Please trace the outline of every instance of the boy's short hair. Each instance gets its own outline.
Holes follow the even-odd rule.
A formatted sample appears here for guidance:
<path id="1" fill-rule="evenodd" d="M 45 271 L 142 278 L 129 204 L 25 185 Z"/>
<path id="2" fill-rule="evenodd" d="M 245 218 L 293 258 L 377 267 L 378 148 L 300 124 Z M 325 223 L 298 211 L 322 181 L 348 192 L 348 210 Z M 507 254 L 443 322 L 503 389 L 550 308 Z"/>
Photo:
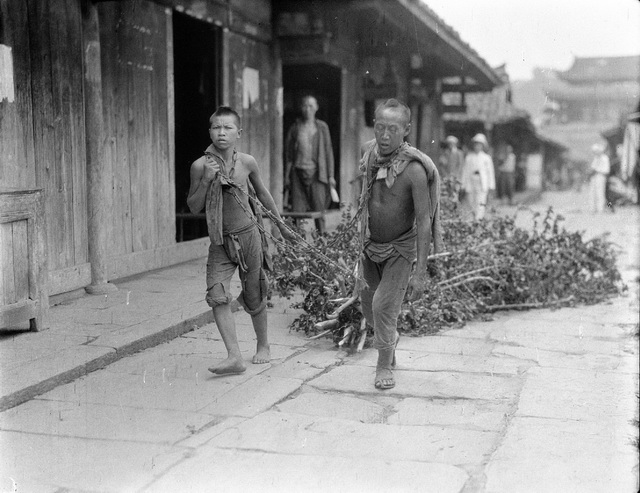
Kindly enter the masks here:
<path id="1" fill-rule="evenodd" d="M 211 116 L 209 120 L 210 125 L 215 117 L 229 116 L 233 116 L 235 118 L 238 128 L 241 128 L 241 118 L 237 112 L 232 108 L 228 106 L 219 106 L 216 110 Z"/>
<path id="2" fill-rule="evenodd" d="M 391 98 L 378 105 L 374 113 L 375 116 L 381 111 L 388 108 L 393 109 L 398 109 L 403 112 L 407 124 L 411 123 L 411 111 L 409 107 L 404 103 L 395 98 Z"/>

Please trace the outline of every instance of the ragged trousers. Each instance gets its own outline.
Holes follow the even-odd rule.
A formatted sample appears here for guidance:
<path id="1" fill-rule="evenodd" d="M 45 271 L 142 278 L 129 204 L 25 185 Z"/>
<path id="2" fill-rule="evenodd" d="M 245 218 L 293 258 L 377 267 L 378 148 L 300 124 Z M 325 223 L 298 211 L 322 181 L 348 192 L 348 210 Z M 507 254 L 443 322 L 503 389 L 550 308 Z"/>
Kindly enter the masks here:
<path id="1" fill-rule="evenodd" d="M 397 252 L 382 262 L 375 262 L 368 257 L 366 253 L 362 253 L 362 261 L 363 275 L 367 285 L 360 295 L 363 313 L 367 321 L 374 329 L 374 347 L 379 350 L 391 349 L 395 346 L 397 335 L 397 319 L 399 315 L 412 270 L 412 263 Z"/>

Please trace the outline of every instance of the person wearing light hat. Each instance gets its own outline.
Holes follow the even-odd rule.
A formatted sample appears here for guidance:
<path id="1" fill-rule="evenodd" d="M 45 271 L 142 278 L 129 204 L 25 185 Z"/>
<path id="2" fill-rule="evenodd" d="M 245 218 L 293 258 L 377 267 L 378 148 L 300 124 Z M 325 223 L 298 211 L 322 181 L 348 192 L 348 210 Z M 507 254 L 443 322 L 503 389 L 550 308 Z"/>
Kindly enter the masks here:
<path id="1" fill-rule="evenodd" d="M 495 189 L 495 174 L 493 162 L 491 156 L 485 152 L 488 148 L 488 143 L 484 134 L 478 133 L 472 139 L 472 151 L 466 156 L 461 176 L 461 186 L 466 192 L 475 219 L 480 219 L 484 218 L 489 192 Z"/>
<path id="2" fill-rule="evenodd" d="M 590 202 L 593 212 L 603 212 L 606 204 L 606 186 L 607 180 L 610 170 L 610 164 L 608 156 L 604 152 L 604 147 L 600 144 L 594 144 L 591 149 L 594 155 L 593 159 L 590 166 L 591 175 L 590 182 Z"/>

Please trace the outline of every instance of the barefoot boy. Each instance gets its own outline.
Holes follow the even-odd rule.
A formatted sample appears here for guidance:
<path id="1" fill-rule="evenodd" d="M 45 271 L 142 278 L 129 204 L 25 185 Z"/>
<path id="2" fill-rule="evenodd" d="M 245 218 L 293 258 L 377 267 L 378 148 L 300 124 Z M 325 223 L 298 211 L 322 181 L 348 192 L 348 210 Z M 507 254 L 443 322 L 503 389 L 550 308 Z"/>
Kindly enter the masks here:
<path id="1" fill-rule="evenodd" d="M 243 290 L 237 299 L 250 315 L 257 338 L 257 350 L 252 362 L 258 364 L 270 362 L 270 350 L 267 334 L 267 313 L 266 309 L 267 281 L 263 265 L 266 258 L 261 233 L 256 224 L 260 217 L 259 213 L 254 216 L 248 194 L 253 192 L 263 205 L 279 219 L 280 217 L 273 199 L 262 181 L 256 160 L 250 155 L 236 151 L 236 143 L 242 132 L 240 117 L 232 108 L 220 106 L 211 117 L 209 133 L 212 143 L 206 150 L 204 155 L 191 165 L 190 176 L 191 181 L 187 204 L 194 214 L 205 208 L 208 228 L 211 241 L 207 264 L 207 290 L 206 301 L 213 310 L 214 318 L 228 352 L 228 358 L 219 365 L 208 369 L 214 374 L 243 373 L 246 369 L 238 344 L 234 318 L 229 304 L 232 299 L 230 292 L 230 281 L 238 266 Z M 293 240 L 293 235 L 280 221 L 277 225 L 286 240 Z"/>
<path id="2" fill-rule="evenodd" d="M 375 139 L 368 144 L 360 164 L 365 175 L 361 200 L 364 205 L 362 223 L 364 239 L 361 261 L 362 272 L 366 285 L 360 294 L 364 315 L 368 323 L 374 327 L 374 346 L 378 349 L 375 388 L 388 389 L 396 386 L 392 369 L 395 365 L 395 349 L 398 340 L 397 320 L 406 291 L 409 301 L 417 300 L 424 291 L 427 272 L 427 259 L 432 239 L 436 251 L 441 248 L 441 235 L 439 219 L 439 177 L 435 165 L 426 155 L 403 141 L 410 131 L 410 110 L 405 104 L 391 98 L 376 108 L 374 129 Z"/>

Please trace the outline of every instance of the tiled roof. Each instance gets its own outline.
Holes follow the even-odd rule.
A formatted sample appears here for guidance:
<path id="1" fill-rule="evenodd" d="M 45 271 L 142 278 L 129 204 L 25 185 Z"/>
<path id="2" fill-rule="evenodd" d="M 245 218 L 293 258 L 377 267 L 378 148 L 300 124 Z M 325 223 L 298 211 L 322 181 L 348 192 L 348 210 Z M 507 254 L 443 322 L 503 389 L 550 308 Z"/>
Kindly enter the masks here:
<path id="1" fill-rule="evenodd" d="M 627 81 L 636 81 L 640 80 L 640 55 L 635 56 L 603 57 L 576 57 L 572 66 L 569 70 L 563 72 L 559 72 L 558 76 L 568 82 L 578 84 L 583 83 L 604 82 Z"/>

